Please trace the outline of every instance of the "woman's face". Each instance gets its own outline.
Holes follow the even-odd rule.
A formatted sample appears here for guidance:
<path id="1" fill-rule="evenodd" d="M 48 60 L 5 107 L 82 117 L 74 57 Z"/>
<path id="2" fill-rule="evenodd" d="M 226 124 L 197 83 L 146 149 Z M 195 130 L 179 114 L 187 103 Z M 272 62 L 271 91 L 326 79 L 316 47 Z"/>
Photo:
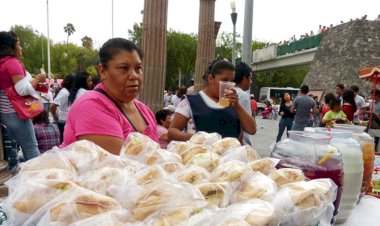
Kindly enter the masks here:
<path id="1" fill-rule="evenodd" d="M 235 71 L 227 70 L 223 70 L 218 74 L 216 74 L 213 78 L 211 74 L 209 75 L 208 76 L 208 85 L 207 85 L 211 93 L 214 97 L 215 98 L 219 98 L 219 82 L 222 81 L 227 81 L 231 82 L 234 80 L 235 76 Z"/>
<path id="2" fill-rule="evenodd" d="M 93 87 L 92 76 L 89 75 L 86 80 L 88 89 L 92 89 Z"/>
<path id="3" fill-rule="evenodd" d="M 285 101 L 287 101 L 291 99 L 289 93 L 285 93 L 284 96 Z"/>
<path id="4" fill-rule="evenodd" d="M 102 80 L 109 94 L 118 101 L 124 103 L 129 102 L 136 98 L 140 91 L 142 87 L 143 82 L 143 78 L 142 65 L 141 60 L 138 54 L 135 50 L 131 52 L 125 50 L 121 50 L 118 54 L 114 55 L 112 59 L 108 61 L 106 66 L 99 64 L 99 71 L 101 75 Z"/>
<path id="5" fill-rule="evenodd" d="M 15 57 L 18 58 L 22 56 L 22 48 L 20 42 L 21 41 L 17 41 L 15 48 Z"/>

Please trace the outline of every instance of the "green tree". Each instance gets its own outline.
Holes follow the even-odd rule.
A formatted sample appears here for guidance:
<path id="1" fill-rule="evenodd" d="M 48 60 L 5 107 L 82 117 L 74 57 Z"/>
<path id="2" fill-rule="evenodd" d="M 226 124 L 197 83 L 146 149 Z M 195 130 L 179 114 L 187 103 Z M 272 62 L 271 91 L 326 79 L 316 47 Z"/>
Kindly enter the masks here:
<path id="1" fill-rule="evenodd" d="M 71 23 L 67 23 L 67 24 L 64 28 L 64 32 L 67 33 L 67 40 L 66 44 L 68 44 L 69 36 L 70 36 L 76 31 L 73 24 Z"/>
<path id="2" fill-rule="evenodd" d="M 141 23 L 135 23 L 132 30 L 128 29 L 128 38 L 137 45 L 141 47 L 142 41 L 143 24 Z"/>
<path id="3" fill-rule="evenodd" d="M 82 45 L 84 48 L 91 49 L 93 48 L 93 41 L 91 37 L 85 36 L 80 40 L 82 41 Z"/>

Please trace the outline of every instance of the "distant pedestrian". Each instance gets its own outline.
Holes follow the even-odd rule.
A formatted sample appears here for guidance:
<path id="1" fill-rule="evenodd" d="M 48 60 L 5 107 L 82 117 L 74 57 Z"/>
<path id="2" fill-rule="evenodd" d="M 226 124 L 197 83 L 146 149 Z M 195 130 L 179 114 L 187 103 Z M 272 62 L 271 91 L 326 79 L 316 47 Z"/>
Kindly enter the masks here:
<path id="1" fill-rule="evenodd" d="M 168 109 L 164 109 L 157 112 L 156 112 L 155 116 L 157 124 L 157 132 L 159 140 L 159 143 L 162 149 L 166 149 L 169 142 L 170 141 L 168 137 L 168 129 L 171 123 L 172 119 L 172 114 L 174 114 L 174 112 Z"/>
<path id="2" fill-rule="evenodd" d="M 41 154 L 51 149 L 56 146 L 60 146 L 60 132 L 57 125 L 49 122 L 48 113 L 44 111 L 41 113 L 33 119 L 34 129 L 36 137 L 38 144 L 38 148 Z"/>
<path id="3" fill-rule="evenodd" d="M 250 102 L 252 114 L 253 117 L 255 118 L 257 114 L 257 103 L 255 99 L 254 98 L 254 94 L 251 94 L 250 97 Z"/>
<path id="4" fill-rule="evenodd" d="M 179 103 L 183 100 L 184 97 L 187 93 L 187 88 L 185 87 L 180 87 L 180 89 L 179 87 L 177 91 L 175 96 L 174 94 L 172 98 L 171 97 L 172 105 L 174 105 L 176 107 L 177 107 Z"/>
<path id="5" fill-rule="evenodd" d="M 172 96 L 173 98 L 172 90 L 169 89 L 165 95 L 164 96 L 164 107 L 166 107 L 172 104 Z"/>
<path id="6" fill-rule="evenodd" d="M 354 85 L 350 87 L 353 90 L 355 98 L 355 104 L 356 102 L 357 109 L 354 116 L 354 122 L 359 123 L 359 120 L 363 120 L 363 116 L 366 109 L 366 105 L 365 100 L 363 97 L 359 95 L 359 87 L 356 85 Z"/>
<path id="7" fill-rule="evenodd" d="M 348 120 L 352 123 L 354 119 L 354 115 L 357 109 L 357 107 L 355 101 L 354 92 L 350 89 L 348 89 L 344 91 L 342 97 L 343 101 L 342 110 L 346 115 Z"/>
<path id="8" fill-rule="evenodd" d="M 329 105 L 331 101 L 335 98 L 335 95 L 332 93 L 327 93 L 324 97 L 324 104 L 325 105 L 321 106 L 321 110 L 320 114 L 319 125 L 317 126 L 321 127 L 325 127 L 326 125 L 326 124 L 322 122 L 322 120 L 324 116 L 330 109 Z"/>
<path id="9" fill-rule="evenodd" d="M 330 103 L 330 111 L 327 112 L 324 116 L 322 120 L 323 123 L 326 123 L 326 127 L 333 128 L 335 123 L 345 123 L 347 119 L 347 117 L 343 111 L 341 110 L 342 108 L 340 104 L 340 101 L 336 98 L 334 98 Z"/>
<path id="10" fill-rule="evenodd" d="M 291 109 L 291 112 L 296 114 L 295 115 L 294 122 L 292 128 L 292 130 L 303 131 L 305 127 L 312 126 L 309 119 L 310 115 L 316 111 L 316 106 L 314 100 L 308 96 L 306 95 L 309 91 L 309 87 L 306 85 L 304 85 L 300 87 L 301 95 L 297 97 L 296 98 L 293 102 Z"/>
<path id="11" fill-rule="evenodd" d="M 343 84 L 338 84 L 336 85 L 336 89 L 335 91 L 337 95 L 337 99 L 341 101 L 341 104 L 343 104 L 343 100 L 342 96 L 345 88 Z"/>
<path id="12" fill-rule="evenodd" d="M 291 112 L 292 100 L 290 94 L 287 92 L 285 92 L 282 97 L 282 100 L 280 105 L 279 114 L 281 117 L 281 119 L 279 123 L 279 129 L 277 137 L 276 142 L 280 141 L 285 129 L 287 129 L 287 133 L 290 129 L 291 130 L 293 124 L 294 118 L 294 113 Z"/>

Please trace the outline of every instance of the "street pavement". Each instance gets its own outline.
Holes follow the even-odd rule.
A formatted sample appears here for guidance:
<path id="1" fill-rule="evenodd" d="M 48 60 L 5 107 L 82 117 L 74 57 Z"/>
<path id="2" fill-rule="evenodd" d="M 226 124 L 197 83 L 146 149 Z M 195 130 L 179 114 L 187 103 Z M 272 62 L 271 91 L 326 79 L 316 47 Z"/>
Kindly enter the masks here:
<path id="1" fill-rule="evenodd" d="M 261 115 L 256 117 L 257 127 L 257 131 L 255 135 L 251 136 L 251 142 L 254 149 L 259 152 L 260 156 L 263 157 L 269 157 L 272 149 L 271 148 L 275 143 L 278 132 L 278 125 L 280 117 L 277 118 L 277 120 L 266 119 L 262 119 Z M 282 139 L 286 138 L 286 130 L 283 135 Z"/>

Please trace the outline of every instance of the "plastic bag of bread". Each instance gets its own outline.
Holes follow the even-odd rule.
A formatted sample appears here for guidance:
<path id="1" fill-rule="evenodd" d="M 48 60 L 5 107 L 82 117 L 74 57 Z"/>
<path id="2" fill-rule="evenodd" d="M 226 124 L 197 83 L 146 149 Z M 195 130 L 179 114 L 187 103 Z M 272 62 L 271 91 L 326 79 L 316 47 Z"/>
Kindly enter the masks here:
<path id="1" fill-rule="evenodd" d="M 91 226 L 89 225 L 98 226 L 123 226 L 127 225 L 126 222 L 130 221 L 131 217 L 130 212 L 124 209 L 120 209 L 120 210 L 111 211 L 96 215 L 70 224 L 69 226 Z M 145 226 L 145 224 L 141 222 L 140 223 L 132 224 L 137 226 L 139 225 L 144 226 Z"/>
<path id="2" fill-rule="evenodd" d="M 232 160 L 236 160 L 240 161 L 245 162 L 253 161 L 259 159 L 260 157 L 257 151 L 253 149 L 250 145 L 246 145 L 232 149 L 229 150 L 224 153 L 220 160 L 220 163 L 224 163 Z"/>
<path id="3" fill-rule="evenodd" d="M 219 207 L 224 207 L 228 205 L 229 203 L 230 196 L 232 192 L 232 188 L 229 182 L 212 182 L 208 183 L 197 184 L 199 190 L 202 194 L 206 201 L 211 205 Z"/>
<path id="4" fill-rule="evenodd" d="M 146 165 L 137 161 L 130 159 L 123 159 L 118 156 L 111 154 L 101 160 L 92 167 L 92 170 L 96 170 L 105 167 L 123 169 L 127 170 L 134 173 L 145 167 Z"/>
<path id="5" fill-rule="evenodd" d="M 167 151 L 174 153 L 176 153 L 180 155 L 189 148 L 195 145 L 195 144 L 189 142 L 175 141 L 171 141 L 168 145 L 167 147 Z"/>
<path id="6" fill-rule="evenodd" d="M 137 184 L 141 185 L 144 184 L 148 184 L 158 180 L 173 180 L 172 178 L 161 166 L 157 165 L 151 165 L 153 166 L 148 166 L 144 168 L 132 176 L 136 179 Z"/>
<path id="7" fill-rule="evenodd" d="M 305 179 L 305 177 L 303 171 L 299 169 L 287 168 L 280 168 L 282 169 L 278 169 L 272 172 L 271 177 L 276 183 L 278 186 L 282 186 L 282 185 L 295 182 L 304 181 Z"/>
<path id="8" fill-rule="evenodd" d="M 130 193 L 126 198 L 132 199 L 131 205 L 128 207 L 131 213 L 134 220 L 141 221 L 145 219 L 145 218 L 159 210 L 163 210 L 169 208 L 173 208 L 183 206 L 187 203 L 198 202 L 197 207 L 199 205 L 201 206 L 206 204 L 201 193 L 197 189 L 192 186 L 188 184 L 182 183 L 173 183 L 162 181 L 158 181 L 153 183 L 142 186 L 142 188 L 136 191 L 131 188 Z"/>
<path id="9" fill-rule="evenodd" d="M 51 169 L 62 169 L 77 174 L 77 172 L 75 168 L 71 162 L 63 155 L 62 151 L 58 151 L 58 149 L 53 149 L 53 150 L 46 152 L 43 154 L 35 158 L 29 160 L 20 164 L 20 174 L 24 171 L 44 170 L 46 169 L 50 170 Z"/>
<path id="10" fill-rule="evenodd" d="M 198 213 L 194 215 L 193 215 L 188 219 L 177 225 L 182 226 L 194 226 L 213 225 L 210 223 L 214 220 L 215 216 L 217 216 L 221 209 L 211 206 L 206 206 Z"/>
<path id="11" fill-rule="evenodd" d="M 324 179 L 314 179 L 307 182 L 315 186 L 317 191 L 325 196 L 326 196 L 328 202 L 334 202 L 336 198 L 337 191 L 337 187 L 335 183 L 330 179 L 326 178 L 322 178 Z"/>
<path id="12" fill-rule="evenodd" d="M 270 174 L 276 170 L 276 168 L 275 167 L 279 161 L 278 159 L 270 158 L 262 158 L 264 159 L 260 159 L 249 162 L 247 162 L 247 166 L 251 168 L 254 171 L 258 171 L 264 174 L 265 175 L 272 175 Z"/>
<path id="13" fill-rule="evenodd" d="M 203 131 L 199 131 L 190 138 L 189 142 L 196 144 L 209 145 L 211 145 L 217 141 L 222 139 L 221 135 L 220 135 L 217 133 L 208 133 Z"/>
<path id="14" fill-rule="evenodd" d="M 9 214 L 9 218 L 8 225 L 20 225 L 29 219 L 34 215 L 37 220 L 41 217 L 41 211 L 46 211 L 47 205 L 53 201 L 53 200 L 58 199 L 65 194 L 72 188 L 77 186 L 70 182 L 58 180 L 24 180 L 22 186 L 17 183 L 16 186 L 10 181 L 6 182 L 6 186 L 10 188 L 10 192 L 8 197 L 3 201 L 2 206 Z"/>
<path id="15" fill-rule="evenodd" d="M 181 163 L 177 162 L 168 162 L 166 163 L 161 163 L 160 165 L 166 172 L 170 173 L 174 173 L 180 171 L 186 167 Z"/>
<path id="16" fill-rule="evenodd" d="M 310 225 L 317 224 L 321 217 L 324 213 L 328 206 L 333 200 L 328 198 L 329 193 L 328 184 L 323 183 L 317 183 L 317 186 L 313 183 L 302 181 L 300 182 L 292 183 L 284 185 L 276 195 L 272 202 L 279 216 L 281 221 L 281 225 L 292 225 L 297 226 Z M 334 186 L 329 188 L 334 189 Z M 321 188 L 317 188 L 318 185 Z"/>
<path id="17" fill-rule="evenodd" d="M 267 201 L 271 201 L 277 192 L 278 190 L 276 185 L 274 181 L 270 178 L 260 172 L 254 172 L 249 168 L 247 168 L 242 175 L 241 179 L 241 183 L 235 188 L 233 193 L 231 196 L 231 203 L 236 203 L 252 199 L 259 199 Z"/>
<path id="18" fill-rule="evenodd" d="M 145 163 L 148 165 L 157 164 L 163 163 L 174 162 L 182 163 L 182 158 L 178 154 L 170 152 L 166 150 L 162 149 L 159 149 L 156 151 L 149 154 L 148 157 Z"/>
<path id="19" fill-rule="evenodd" d="M 78 173 L 80 175 L 85 173 L 92 169 L 92 167 L 98 163 L 102 159 L 106 158 L 110 154 L 100 147 L 94 143 L 86 140 L 82 140 L 75 142 L 66 147 L 62 150 L 62 154 L 70 161 Z"/>
<path id="20" fill-rule="evenodd" d="M 230 182 L 239 181 L 240 177 L 243 172 L 245 168 L 245 164 L 243 162 L 236 160 L 231 160 L 233 161 L 226 162 L 216 167 L 211 173 L 211 181 L 216 182 L 221 182 L 226 181 Z"/>
<path id="21" fill-rule="evenodd" d="M 217 154 L 222 155 L 227 151 L 241 146 L 240 142 L 236 138 L 226 137 L 228 138 L 224 138 L 215 142 L 211 145 L 211 151 Z"/>
<path id="22" fill-rule="evenodd" d="M 125 143 L 123 145 L 120 154 L 121 157 L 132 158 L 136 156 L 138 156 L 143 153 L 149 153 L 156 150 L 160 149 L 160 148 L 159 144 L 154 141 L 147 136 L 143 134 L 137 132 L 133 132 L 128 135 L 128 136 Z"/>
<path id="23" fill-rule="evenodd" d="M 205 206 L 205 203 L 197 202 L 191 202 L 189 203 L 184 203 L 184 204 L 180 206 L 170 207 L 158 210 L 157 212 L 151 215 L 143 221 L 148 225 L 157 226 L 178 225 L 189 219 L 193 216 L 198 214 L 203 211 L 203 206 Z"/>
<path id="24" fill-rule="evenodd" d="M 196 154 L 192 159 L 190 163 L 204 168 L 210 172 L 214 169 L 219 165 L 219 160 L 220 156 L 212 152 L 206 152 L 204 153 Z"/>
<path id="25" fill-rule="evenodd" d="M 247 225 L 262 226 L 274 226 L 279 224 L 276 219 L 276 215 L 274 207 L 268 202 L 261 200 L 256 199 L 252 199 L 244 202 L 233 204 L 227 207 L 217 215 L 211 225 L 220 226 L 230 226 L 235 225 L 239 226 L 240 225 L 245 226 L 243 220 L 249 224 Z"/>
<path id="26" fill-rule="evenodd" d="M 37 225 L 39 226 L 52 225 L 68 225 L 85 219 L 94 216 L 104 213 L 117 210 L 121 210 L 121 206 L 116 200 L 112 198 L 92 191 L 84 188 L 76 188 L 75 190 L 73 189 L 70 194 L 65 197 L 58 202 L 54 203 L 45 213 Z"/>
<path id="27" fill-rule="evenodd" d="M 129 180 L 132 175 L 134 173 L 124 169 L 111 168 L 105 167 L 94 171 L 88 172 L 79 177 L 78 184 L 83 187 L 104 195 L 112 196 L 109 191 L 110 187 L 117 187 L 121 188 L 125 184 L 125 180 Z"/>
<path id="28" fill-rule="evenodd" d="M 200 183 L 209 182 L 210 178 L 210 173 L 205 169 L 199 166 L 195 165 L 187 165 L 184 169 L 180 171 L 175 175 L 177 179 L 178 182 L 186 182 L 192 184 L 198 184 Z"/>
<path id="29" fill-rule="evenodd" d="M 194 157 L 195 155 L 208 152 L 210 150 L 208 146 L 200 145 L 194 145 L 188 148 L 180 154 L 181 158 L 182 158 L 182 162 L 185 164 L 189 164 Z"/>

